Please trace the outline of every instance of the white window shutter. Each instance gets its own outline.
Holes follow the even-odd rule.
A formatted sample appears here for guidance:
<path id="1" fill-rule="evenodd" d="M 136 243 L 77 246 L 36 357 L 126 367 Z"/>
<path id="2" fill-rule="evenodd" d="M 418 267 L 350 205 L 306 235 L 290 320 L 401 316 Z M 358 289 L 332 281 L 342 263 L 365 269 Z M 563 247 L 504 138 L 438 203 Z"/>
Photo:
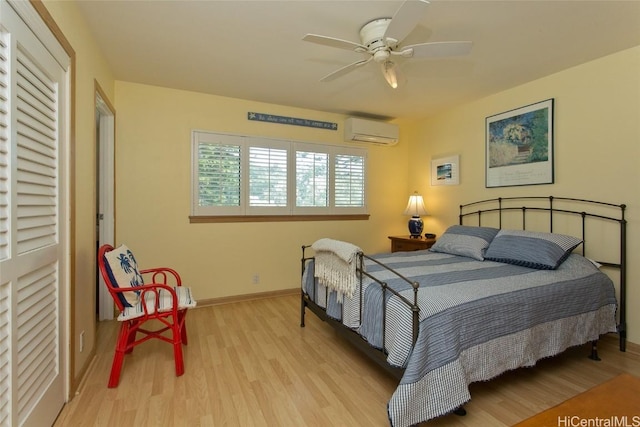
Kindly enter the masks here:
<path id="1" fill-rule="evenodd" d="M 329 207 L 329 157 L 328 153 L 308 151 L 296 151 L 296 208 L 301 207 Z"/>
<path id="2" fill-rule="evenodd" d="M 287 166 L 287 150 L 278 148 L 260 147 L 250 146 L 249 151 L 249 207 L 287 207 L 287 181 L 288 177 Z"/>
<path id="3" fill-rule="evenodd" d="M 338 154 L 336 156 L 334 172 L 335 200 L 335 208 L 361 208 L 365 206 L 365 178 L 364 173 L 365 169 L 364 156 L 358 155 L 346 155 Z"/>
<path id="4" fill-rule="evenodd" d="M 232 216 L 343 215 L 366 214 L 366 149 L 247 136 L 229 135 L 193 130 L 192 135 L 192 216 Z"/>
<path id="5" fill-rule="evenodd" d="M 241 149 L 240 145 L 220 144 L 211 144 L 201 143 L 198 147 L 198 169 L 199 173 L 198 186 L 198 203 L 200 207 L 239 207 L 241 203 Z"/>
<path id="6" fill-rule="evenodd" d="M 242 181 L 243 169 L 243 156 L 242 147 L 244 138 L 239 136 L 218 134 L 208 132 L 192 131 L 192 215 L 198 216 L 217 215 L 243 215 L 244 207 L 242 203 L 243 193 Z"/>

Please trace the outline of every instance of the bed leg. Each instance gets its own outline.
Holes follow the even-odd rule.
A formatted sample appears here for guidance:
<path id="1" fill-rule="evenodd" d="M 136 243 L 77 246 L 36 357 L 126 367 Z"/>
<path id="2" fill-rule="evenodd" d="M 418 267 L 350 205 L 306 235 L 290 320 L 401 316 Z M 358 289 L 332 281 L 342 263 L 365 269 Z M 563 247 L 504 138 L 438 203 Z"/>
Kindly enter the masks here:
<path id="1" fill-rule="evenodd" d="M 461 416 L 465 416 L 467 413 L 464 407 L 465 406 L 461 406 L 457 408 L 452 412 L 456 415 Z"/>
<path id="2" fill-rule="evenodd" d="M 595 361 L 601 361 L 600 357 L 598 356 L 597 345 L 597 340 L 591 342 L 591 352 L 589 356 L 589 358 Z"/>
<path id="3" fill-rule="evenodd" d="M 305 306 L 306 306 L 304 298 L 304 293 L 301 292 L 301 320 L 300 327 L 305 327 Z"/>
<path id="4" fill-rule="evenodd" d="M 624 322 L 618 326 L 619 340 L 619 348 L 621 352 L 625 352 L 626 350 L 626 323 Z"/>

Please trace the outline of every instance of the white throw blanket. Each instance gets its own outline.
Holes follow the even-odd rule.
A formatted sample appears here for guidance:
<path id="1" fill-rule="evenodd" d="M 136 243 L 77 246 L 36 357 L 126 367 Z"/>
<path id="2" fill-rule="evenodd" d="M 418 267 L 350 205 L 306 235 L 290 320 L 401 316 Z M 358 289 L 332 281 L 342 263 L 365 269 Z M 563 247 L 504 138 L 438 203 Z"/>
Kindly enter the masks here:
<path id="1" fill-rule="evenodd" d="M 332 290 L 336 291 L 338 301 L 341 302 L 344 294 L 352 298 L 355 292 L 358 280 L 356 272 L 356 254 L 362 250 L 355 245 L 345 242 L 326 238 L 322 238 L 313 243 L 312 248 L 315 252 L 315 275 L 321 284 Z"/>

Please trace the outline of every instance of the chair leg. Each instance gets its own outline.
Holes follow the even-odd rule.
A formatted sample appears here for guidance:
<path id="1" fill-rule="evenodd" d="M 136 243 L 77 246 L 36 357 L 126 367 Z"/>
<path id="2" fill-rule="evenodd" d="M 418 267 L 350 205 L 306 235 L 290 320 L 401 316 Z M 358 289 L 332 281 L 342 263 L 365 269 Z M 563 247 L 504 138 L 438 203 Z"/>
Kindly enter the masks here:
<path id="1" fill-rule="evenodd" d="M 108 388 L 114 388 L 118 386 L 120 374 L 127 345 L 130 338 L 129 323 L 127 322 L 122 322 L 117 341 L 110 375 L 108 384 Z"/>
<path id="2" fill-rule="evenodd" d="M 116 351 L 114 357 L 111 371 L 108 383 L 108 388 L 114 388 L 118 386 L 120 373 L 123 363 L 124 353 Z"/>
<path id="3" fill-rule="evenodd" d="M 182 343 L 185 345 L 189 344 L 188 343 L 186 327 L 186 325 L 183 325 L 182 330 Z"/>
<path id="4" fill-rule="evenodd" d="M 132 353 L 134 347 L 133 344 L 135 342 L 136 334 L 136 330 L 132 330 L 131 328 L 128 328 L 128 334 L 126 342 L 126 348 L 125 353 L 128 354 Z M 125 322 L 128 323 L 130 322 Z"/>
<path id="5" fill-rule="evenodd" d="M 174 352 L 175 364 L 176 376 L 180 376 L 184 374 L 184 362 L 183 357 L 182 344 L 180 343 L 174 343 Z"/>
<path id="6" fill-rule="evenodd" d="M 182 346 L 182 342 L 181 338 L 184 330 L 184 323 L 182 323 L 182 327 L 180 327 L 180 321 L 173 325 L 173 338 L 174 356 L 176 376 L 180 376 L 184 374 L 184 364 Z"/>
<path id="7" fill-rule="evenodd" d="M 178 316 L 180 316 L 181 334 L 182 345 L 183 344 L 187 346 L 188 342 L 185 317 L 186 317 L 186 312 L 185 312 Z"/>

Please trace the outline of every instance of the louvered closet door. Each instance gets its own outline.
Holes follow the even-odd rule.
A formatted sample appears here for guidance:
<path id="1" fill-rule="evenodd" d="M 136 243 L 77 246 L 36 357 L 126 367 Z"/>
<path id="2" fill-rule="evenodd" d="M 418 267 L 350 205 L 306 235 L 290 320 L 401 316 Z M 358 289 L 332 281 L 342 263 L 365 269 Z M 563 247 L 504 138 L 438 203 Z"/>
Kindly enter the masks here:
<path id="1" fill-rule="evenodd" d="M 63 155 L 60 149 L 64 134 L 62 101 L 66 90 L 64 70 L 6 2 L 2 1 L 0 13 L 2 48 L 2 63 L 0 145 L 0 329 L 0 396 L 0 425 L 51 425 L 64 402 L 65 390 L 63 375 L 61 306 L 65 265 L 63 261 L 64 225 L 62 166 Z"/>

